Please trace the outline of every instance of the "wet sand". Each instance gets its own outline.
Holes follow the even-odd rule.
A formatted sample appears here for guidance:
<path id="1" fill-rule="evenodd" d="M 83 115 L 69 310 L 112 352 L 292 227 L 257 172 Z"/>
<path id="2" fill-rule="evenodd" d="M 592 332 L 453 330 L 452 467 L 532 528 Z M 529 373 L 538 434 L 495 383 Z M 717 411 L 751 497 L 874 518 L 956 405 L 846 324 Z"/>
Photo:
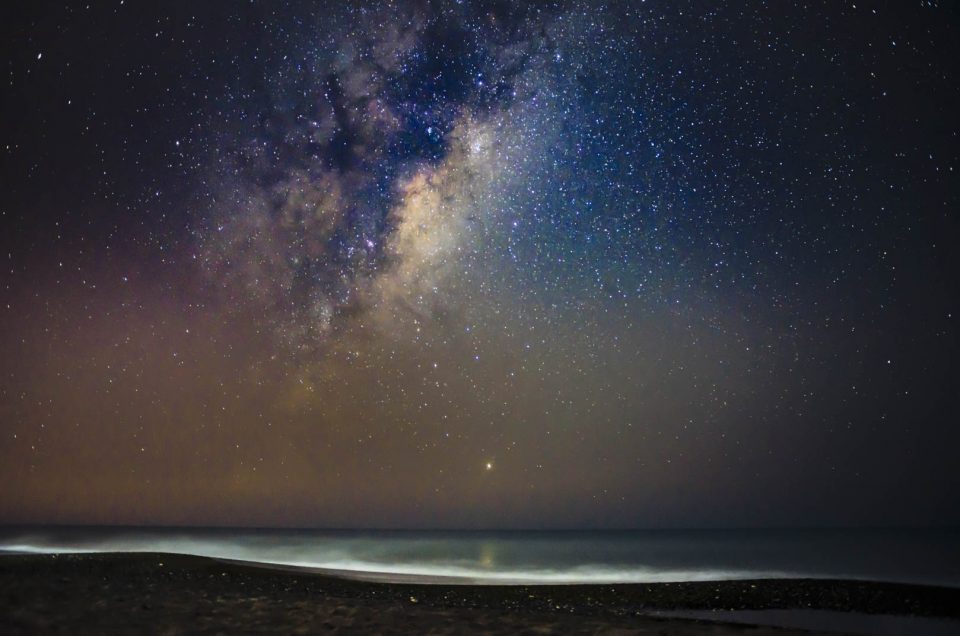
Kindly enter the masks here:
<path id="1" fill-rule="evenodd" d="M 6 555 L 0 555 L 0 634 L 73 633 L 141 633 L 158 634 L 217 633 L 509 634 L 714 634 L 791 635 L 811 632 L 649 616 L 656 610 L 699 609 L 736 610 L 801 609 L 960 618 L 960 589 L 851 581 L 779 580 L 613 585 L 510 586 L 423 585 L 353 581 L 306 571 L 274 569 L 199 557 L 163 554 Z"/>

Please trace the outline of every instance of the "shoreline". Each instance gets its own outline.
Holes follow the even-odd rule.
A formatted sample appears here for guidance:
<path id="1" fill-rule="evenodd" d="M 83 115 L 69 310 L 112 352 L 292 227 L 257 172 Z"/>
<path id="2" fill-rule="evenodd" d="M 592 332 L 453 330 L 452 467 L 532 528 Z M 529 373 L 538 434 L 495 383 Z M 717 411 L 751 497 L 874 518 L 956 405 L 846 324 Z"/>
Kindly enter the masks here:
<path id="1" fill-rule="evenodd" d="M 620 633 L 737 634 L 745 632 L 786 634 L 802 632 L 654 615 L 658 612 L 692 610 L 825 610 L 836 612 L 960 619 L 960 588 L 826 579 L 771 579 L 670 583 L 516 585 L 372 582 L 299 568 L 162 553 L 77 553 L 49 555 L 0 553 L 0 632 L 20 634 L 67 630 L 76 633 L 127 631 L 157 633 L 233 632 L 238 631 L 299 633 L 364 631 L 370 633 L 481 633 L 488 632 L 571 633 Z"/>

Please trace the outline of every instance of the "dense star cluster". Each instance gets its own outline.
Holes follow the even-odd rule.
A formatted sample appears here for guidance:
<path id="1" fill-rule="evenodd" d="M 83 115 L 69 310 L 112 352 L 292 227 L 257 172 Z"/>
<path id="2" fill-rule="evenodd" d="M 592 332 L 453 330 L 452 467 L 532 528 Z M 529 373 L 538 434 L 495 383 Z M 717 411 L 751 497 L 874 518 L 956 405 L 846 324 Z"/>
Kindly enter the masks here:
<path id="1" fill-rule="evenodd" d="M 775 6 L 676 2 L 171 2 L 156 6 L 115 2 L 4 7 L 0 19 L 11 53 L 5 65 L 0 213 L 0 480 L 0 520 L 347 526 L 666 526 L 960 521 L 951 501 L 960 481 L 955 459 L 956 314 L 957 166 L 957 11 L 931 2 L 891 8 L 842 2 Z"/>

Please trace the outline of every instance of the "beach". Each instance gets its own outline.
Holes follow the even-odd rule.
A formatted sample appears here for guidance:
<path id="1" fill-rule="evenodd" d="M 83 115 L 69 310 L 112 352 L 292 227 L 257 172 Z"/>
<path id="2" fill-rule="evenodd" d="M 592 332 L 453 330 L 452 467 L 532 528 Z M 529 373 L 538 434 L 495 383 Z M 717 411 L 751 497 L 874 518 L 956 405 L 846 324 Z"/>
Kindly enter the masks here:
<path id="1" fill-rule="evenodd" d="M 775 580 L 607 585 L 510 586 L 389 583 L 350 580 L 329 574 L 288 568 L 273 568 L 201 557 L 153 553 L 45 555 L 8 554 L 0 556 L 0 632 L 6 634 L 67 633 L 263 633 L 472 634 L 495 633 L 546 634 L 795 634 L 808 632 L 654 615 L 677 610 L 759 610 L 780 609 L 821 610 L 960 619 L 960 589 L 926 586 L 849 581 Z"/>

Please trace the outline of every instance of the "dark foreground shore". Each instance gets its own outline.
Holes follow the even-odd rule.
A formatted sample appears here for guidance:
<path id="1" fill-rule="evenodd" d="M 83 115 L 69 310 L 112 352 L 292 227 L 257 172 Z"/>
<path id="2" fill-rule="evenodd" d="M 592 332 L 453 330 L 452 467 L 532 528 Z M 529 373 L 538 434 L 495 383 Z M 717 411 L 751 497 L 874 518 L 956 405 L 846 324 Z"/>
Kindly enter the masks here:
<path id="1" fill-rule="evenodd" d="M 627 585 L 497 586 L 422 585 L 361 582 L 301 571 L 277 570 L 198 557 L 159 554 L 7 555 L 0 556 L 0 634 L 70 633 L 149 633 L 153 634 L 265 632 L 278 633 L 451 634 L 509 633 L 514 634 L 741 634 L 786 636 L 805 632 L 648 616 L 655 610 L 698 609 L 815 609 L 960 618 L 960 589 L 848 581 L 781 580 Z"/>

